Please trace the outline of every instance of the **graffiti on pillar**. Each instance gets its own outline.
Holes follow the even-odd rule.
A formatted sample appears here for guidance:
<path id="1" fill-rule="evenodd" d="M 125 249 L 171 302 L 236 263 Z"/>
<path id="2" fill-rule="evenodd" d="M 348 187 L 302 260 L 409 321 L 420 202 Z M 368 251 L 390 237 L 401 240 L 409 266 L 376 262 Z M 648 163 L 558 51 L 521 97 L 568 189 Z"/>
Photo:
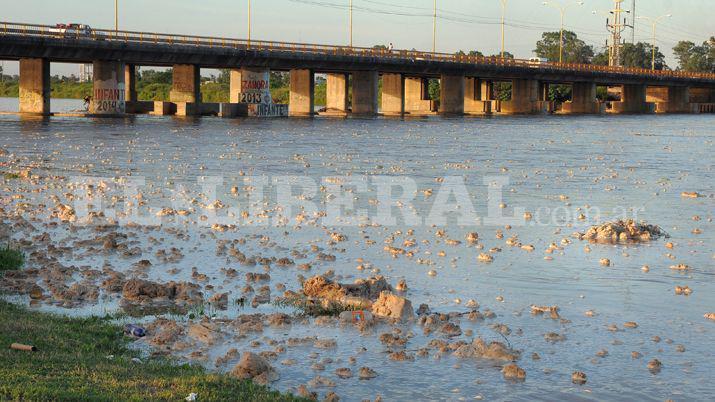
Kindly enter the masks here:
<path id="1" fill-rule="evenodd" d="M 257 70 L 242 69 L 241 74 L 241 87 L 239 95 L 239 103 L 248 104 L 248 116 L 267 117 L 288 116 L 288 105 L 282 104 L 273 104 L 270 92 L 270 72 L 266 69 L 255 69 Z"/>
<path id="2" fill-rule="evenodd" d="M 121 114 L 125 113 L 125 84 L 114 79 L 104 80 L 106 81 L 95 80 L 92 101 L 92 112 L 96 114 Z"/>

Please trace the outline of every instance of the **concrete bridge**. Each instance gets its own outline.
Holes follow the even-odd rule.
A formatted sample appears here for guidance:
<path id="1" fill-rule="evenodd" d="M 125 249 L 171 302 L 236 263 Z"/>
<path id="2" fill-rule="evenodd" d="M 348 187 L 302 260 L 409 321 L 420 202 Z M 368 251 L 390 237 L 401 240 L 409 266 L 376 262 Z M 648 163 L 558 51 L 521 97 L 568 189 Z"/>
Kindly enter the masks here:
<path id="1" fill-rule="evenodd" d="M 715 112 L 715 74 L 666 71 L 561 63 L 536 63 L 524 60 L 412 51 L 257 41 L 210 37 L 107 30 L 94 30 L 89 33 L 59 33 L 49 26 L 0 22 L 0 59 L 20 61 L 20 113 L 46 115 L 50 114 L 50 62 L 92 63 L 94 67 L 94 94 L 89 113 L 96 115 L 122 115 L 126 113 L 150 112 L 156 114 L 196 115 L 210 113 L 229 116 L 246 114 L 246 105 L 239 102 L 247 89 L 242 84 L 245 74 L 290 71 L 290 92 L 289 113 L 293 116 L 308 116 L 314 114 L 314 75 L 318 73 L 327 75 L 327 114 L 375 115 L 380 111 L 385 115 L 426 114 L 434 112 L 447 115 L 479 114 L 526 114 L 555 112 L 555 106 L 547 97 L 549 84 L 567 84 L 572 86 L 572 99 L 562 104 L 558 112 L 566 114 L 611 113 L 688 113 Z M 137 66 L 165 66 L 173 68 L 173 82 L 169 102 L 139 102 L 135 91 Z M 230 104 L 204 104 L 200 99 L 200 68 L 225 68 L 231 70 Z M 494 82 L 511 82 L 511 100 L 494 100 Z M 440 101 L 434 103 L 427 98 L 427 81 L 430 77 L 440 79 Z M 596 99 L 596 86 L 604 86 L 620 97 L 619 101 L 603 103 Z M 382 105 L 378 105 L 379 79 L 382 79 Z"/>

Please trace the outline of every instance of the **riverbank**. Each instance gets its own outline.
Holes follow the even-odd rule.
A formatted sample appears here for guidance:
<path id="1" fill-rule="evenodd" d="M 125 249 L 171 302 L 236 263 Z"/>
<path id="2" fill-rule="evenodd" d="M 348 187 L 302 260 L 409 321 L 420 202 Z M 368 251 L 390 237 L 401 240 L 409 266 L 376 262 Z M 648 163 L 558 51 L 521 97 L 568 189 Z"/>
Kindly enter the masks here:
<path id="1" fill-rule="evenodd" d="M 192 393 L 197 393 L 197 400 L 296 401 L 301 399 L 281 394 L 250 382 L 238 380 L 225 375 L 207 373 L 201 366 L 180 365 L 164 358 L 144 357 L 136 350 L 127 348 L 130 339 L 122 335 L 121 327 L 104 318 L 71 318 L 32 311 L 0 300 L 0 361 L 4 362 L 0 367 L 0 399 L 21 400 L 182 400 Z M 9 345 L 16 342 L 37 346 L 37 352 L 26 352 L 9 349 Z"/>

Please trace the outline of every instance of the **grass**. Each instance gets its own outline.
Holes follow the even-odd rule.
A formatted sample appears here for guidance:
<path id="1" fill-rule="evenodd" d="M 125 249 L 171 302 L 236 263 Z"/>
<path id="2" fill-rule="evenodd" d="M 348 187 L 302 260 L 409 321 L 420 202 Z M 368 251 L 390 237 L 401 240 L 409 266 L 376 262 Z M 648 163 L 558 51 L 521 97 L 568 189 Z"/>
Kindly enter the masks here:
<path id="1" fill-rule="evenodd" d="M 194 391 L 198 401 L 224 400 L 259 401 L 300 401 L 301 399 L 225 375 L 208 373 L 201 366 L 180 365 L 165 358 L 142 358 L 139 352 L 128 348 L 128 339 L 122 335 L 121 327 L 103 318 L 72 318 L 37 312 L 0 300 L 0 396 L 0 400 L 116 400 L 157 401 L 164 400 L 181 401 Z M 37 346 L 38 352 L 25 352 L 8 349 L 13 341 Z M 143 359 L 141 364 L 132 362 L 135 357 Z"/>
<path id="2" fill-rule="evenodd" d="M 5 173 L 3 173 L 3 177 L 7 180 L 11 180 L 18 179 L 22 176 L 18 175 L 20 174 L 7 172 Z"/>
<path id="3" fill-rule="evenodd" d="M 0 271 L 15 270 L 21 268 L 24 263 L 24 255 L 21 251 L 13 249 L 8 245 L 0 248 Z"/>

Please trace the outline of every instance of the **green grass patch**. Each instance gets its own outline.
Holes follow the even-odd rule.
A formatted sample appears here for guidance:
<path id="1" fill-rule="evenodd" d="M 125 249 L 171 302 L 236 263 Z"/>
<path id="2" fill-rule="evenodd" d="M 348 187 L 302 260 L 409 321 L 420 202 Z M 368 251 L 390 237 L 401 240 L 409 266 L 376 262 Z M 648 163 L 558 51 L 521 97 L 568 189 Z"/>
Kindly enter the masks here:
<path id="1" fill-rule="evenodd" d="M 18 173 L 6 172 L 4 174 L 3 172 L 3 177 L 7 180 L 11 180 L 18 179 L 21 177 Z"/>
<path id="2" fill-rule="evenodd" d="M 8 245 L 0 248 L 0 271 L 15 270 L 20 269 L 24 263 L 24 255 L 21 251 L 13 249 Z"/>
<path id="3" fill-rule="evenodd" d="M 132 358 L 140 358 L 139 352 L 128 348 L 128 339 L 122 333 L 121 327 L 103 318 L 72 318 L 33 311 L 0 300 L 0 391 L 0 400 L 92 400 L 181 401 L 194 391 L 200 401 L 238 400 L 243 401 L 300 401 L 300 399 L 225 375 L 208 373 L 203 367 L 177 363 L 165 358 L 142 358 L 142 364 L 132 362 Z M 9 345 L 15 342 L 37 346 L 37 352 L 24 352 L 9 349 Z"/>

